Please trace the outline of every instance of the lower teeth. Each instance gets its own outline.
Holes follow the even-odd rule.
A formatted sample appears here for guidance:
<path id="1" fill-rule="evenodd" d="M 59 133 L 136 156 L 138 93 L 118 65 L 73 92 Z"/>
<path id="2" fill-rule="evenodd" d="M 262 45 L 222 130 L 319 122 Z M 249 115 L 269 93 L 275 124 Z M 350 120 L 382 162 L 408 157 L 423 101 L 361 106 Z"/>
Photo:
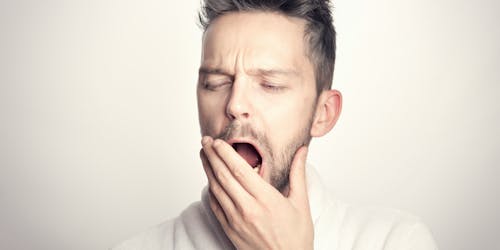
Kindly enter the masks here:
<path id="1" fill-rule="evenodd" d="M 260 164 L 255 167 L 252 169 L 257 173 L 259 173 L 261 165 Z"/>

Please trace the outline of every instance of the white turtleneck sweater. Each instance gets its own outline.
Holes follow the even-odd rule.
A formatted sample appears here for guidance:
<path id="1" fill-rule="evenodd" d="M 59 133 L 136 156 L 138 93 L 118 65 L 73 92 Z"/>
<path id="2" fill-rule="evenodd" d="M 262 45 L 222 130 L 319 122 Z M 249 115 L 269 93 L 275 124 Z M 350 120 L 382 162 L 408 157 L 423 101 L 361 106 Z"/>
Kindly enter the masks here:
<path id="1" fill-rule="evenodd" d="M 306 171 L 309 199 L 314 228 L 314 249 L 319 250 L 325 249 L 334 250 L 432 250 L 438 249 L 428 228 L 417 218 L 404 212 L 389 209 L 353 206 L 331 198 L 328 194 L 313 166 L 308 165 Z M 154 227 L 124 242 L 111 250 L 180 250 L 201 249 L 205 250 L 226 249 L 235 249 L 212 212 L 208 204 L 207 187 L 202 192 L 202 200 L 192 204 L 177 217 Z"/>

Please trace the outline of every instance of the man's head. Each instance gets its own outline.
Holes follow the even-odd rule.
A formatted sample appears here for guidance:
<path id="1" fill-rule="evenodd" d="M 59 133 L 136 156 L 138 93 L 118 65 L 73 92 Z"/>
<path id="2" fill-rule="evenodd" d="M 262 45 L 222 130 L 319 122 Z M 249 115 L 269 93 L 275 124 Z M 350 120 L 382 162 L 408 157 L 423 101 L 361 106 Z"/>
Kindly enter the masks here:
<path id="1" fill-rule="evenodd" d="M 331 88 L 333 78 L 334 66 L 336 56 L 335 52 L 336 48 L 336 34 L 328 0 L 226 0 L 203 0 L 204 4 L 199 15 L 200 23 L 205 31 L 215 19 L 228 13 L 237 12 L 267 12 L 302 19 L 305 25 L 303 35 L 306 43 L 305 52 L 309 59 L 312 63 L 314 68 L 317 92 L 318 94 L 323 90 Z"/>
<path id="2" fill-rule="evenodd" d="M 327 1 L 283 1 L 206 0 L 199 18 L 204 28 L 202 53 L 197 92 L 200 125 L 202 134 L 226 140 L 255 168 L 264 179 L 280 190 L 287 186 L 290 164 L 296 151 L 300 146 L 308 144 L 312 136 L 321 136 L 330 131 L 337 119 L 341 108 L 341 96 L 338 91 L 330 90 L 332 81 L 335 56 L 335 33 Z"/>

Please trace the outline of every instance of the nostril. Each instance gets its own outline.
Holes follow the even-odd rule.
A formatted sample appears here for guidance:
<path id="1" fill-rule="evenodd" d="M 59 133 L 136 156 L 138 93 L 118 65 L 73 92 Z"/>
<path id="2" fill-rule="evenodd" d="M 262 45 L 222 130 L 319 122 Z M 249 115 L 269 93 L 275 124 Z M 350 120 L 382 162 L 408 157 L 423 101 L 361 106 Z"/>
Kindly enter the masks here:
<path id="1" fill-rule="evenodd" d="M 243 106 L 240 104 L 231 104 L 231 103 L 227 106 L 226 111 L 227 116 L 231 119 L 231 120 L 245 118 L 249 118 L 249 113 L 247 109 Z"/>
<path id="2" fill-rule="evenodd" d="M 231 113 L 227 111 L 226 112 L 227 117 L 231 120 L 234 120 L 236 117 Z"/>
<path id="3" fill-rule="evenodd" d="M 229 109 L 226 113 L 226 116 L 231 120 L 235 120 L 239 118 L 237 114 L 229 111 Z"/>

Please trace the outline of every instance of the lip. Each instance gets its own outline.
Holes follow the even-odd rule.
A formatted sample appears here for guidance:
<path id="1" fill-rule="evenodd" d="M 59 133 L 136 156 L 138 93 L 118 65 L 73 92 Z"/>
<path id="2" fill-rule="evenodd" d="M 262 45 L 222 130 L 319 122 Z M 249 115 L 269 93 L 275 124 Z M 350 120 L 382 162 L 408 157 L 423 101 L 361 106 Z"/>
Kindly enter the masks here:
<path id="1" fill-rule="evenodd" d="M 233 138 L 227 141 L 226 141 L 229 145 L 233 146 L 233 144 L 238 143 L 247 143 L 253 146 L 259 154 L 262 160 L 261 165 L 261 167 L 258 174 L 263 178 L 264 170 L 265 170 L 267 166 L 265 158 L 263 157 L 264 155 L 257 143 L 257 142 L 249 138 Z"/>

